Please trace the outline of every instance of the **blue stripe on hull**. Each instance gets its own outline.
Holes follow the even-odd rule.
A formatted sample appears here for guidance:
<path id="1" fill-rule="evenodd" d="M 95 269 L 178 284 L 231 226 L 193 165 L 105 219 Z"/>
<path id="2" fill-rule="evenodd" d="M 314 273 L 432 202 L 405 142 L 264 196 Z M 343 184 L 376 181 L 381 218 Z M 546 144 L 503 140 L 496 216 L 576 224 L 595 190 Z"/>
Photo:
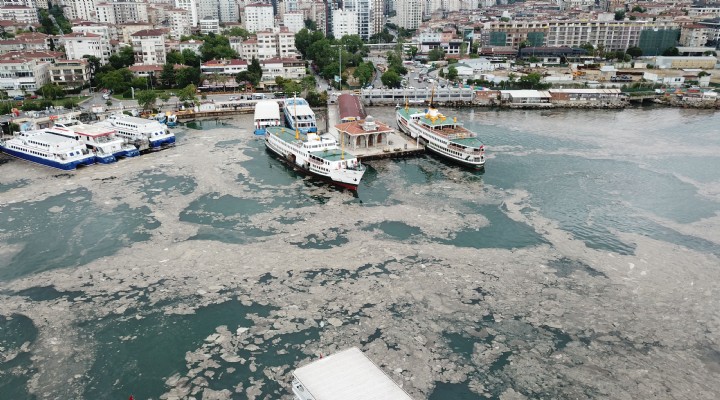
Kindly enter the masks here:
<path id="1" fill-rule="evenodd" d="M 116 157 L 114 155 L 104 156 L 97 156 L 96 154 L 95 158 L 96 162 L 103 164 L 109 164 L 117 161 Z"/>
<path id="2" fill-rule="evenodd" d="M 140 154 L 139 149 L 138 151 L 135 147 L 131 150 L 123 150 L 114 154 L 115 157 L 132 157 L 139 156 Z"/>
<path id="3" fill-rule="evenodd" d="M 175 143 L 175 137 L 173 136 L 174 137 L 170 137 L 158 140 L 150 140 L 150 147 L 155 148 L 170 144 Z"/>
<path id="4" fill-rule="evenodd" d="M 95 163 L 95 156 L 90 156 L 83 159 L 73 161 L 64 163 L 58 162 L 27 154 L 3 147 L 0 147 L 0 150 L 14 157 L 28 161 L 45 166 L 62 170 L 74 170 L 77 166 L 84 165 L 91 165 Z"/>

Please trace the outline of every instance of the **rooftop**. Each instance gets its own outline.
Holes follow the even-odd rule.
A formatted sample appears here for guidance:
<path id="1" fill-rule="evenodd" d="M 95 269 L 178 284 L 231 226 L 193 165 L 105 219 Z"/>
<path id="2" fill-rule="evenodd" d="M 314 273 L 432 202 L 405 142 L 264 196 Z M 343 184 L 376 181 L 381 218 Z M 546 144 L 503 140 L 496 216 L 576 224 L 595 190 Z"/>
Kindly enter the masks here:
<path id="1" fill-rule="evenodd" d="M 380 399 L 385 400 L 411 400 L 410 396 L 405 392 L 379 368 L 357 348 L 353 347 L 318 360 L 297 369 L 293 373 L 296 378 L 311 395 L 317 400 L 328 400 L 332 399 L 355 400 Z"/>

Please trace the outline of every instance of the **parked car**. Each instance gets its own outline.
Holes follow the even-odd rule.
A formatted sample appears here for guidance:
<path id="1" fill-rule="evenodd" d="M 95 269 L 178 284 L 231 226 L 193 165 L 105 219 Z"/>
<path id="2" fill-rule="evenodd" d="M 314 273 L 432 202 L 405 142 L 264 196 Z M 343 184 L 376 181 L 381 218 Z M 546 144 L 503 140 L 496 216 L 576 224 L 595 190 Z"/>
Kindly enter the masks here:
<path id="1" fill-rule="evenodd" d="M 38 95 L 34 95 L 34 94 L 29 97 L 31 99 L 38 99 Z"/>
<path id="2" fill-rule="evenodd" d="M 230 98 L 229 96 L 229 101 L 235 101 L 239 99 L 235 96 L 231 96 Z"/>
<path id="3" fill-rule="evenodd" d="M 13 97 L 13 100 L 20 101 L 21 101 L 25 99 L 24 96 L 20 95 L 18 95 Z"/>

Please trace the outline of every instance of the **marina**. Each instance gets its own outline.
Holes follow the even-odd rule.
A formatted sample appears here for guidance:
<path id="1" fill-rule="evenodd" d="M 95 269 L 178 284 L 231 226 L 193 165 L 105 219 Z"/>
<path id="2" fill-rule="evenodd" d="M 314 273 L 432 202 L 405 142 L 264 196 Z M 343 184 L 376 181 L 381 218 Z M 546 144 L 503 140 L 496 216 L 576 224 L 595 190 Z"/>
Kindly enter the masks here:
<path id="1" fill-rule="evenodd" d="M 73 173 L 52 173 L 1 154 L 0 321 L 5 358 L 0 379 L 3 395 L 15 398 L 216 398 L 293 399 L 293 372 L 355 346 L 412 399 L 545 398 L 652 398 L 660 387 L 665 397 L 713 399 L 720 389 L 712 369 L 696 367 L 712 363 L 714 331 L 687 327 L 715 319 L 713 290 L 718 279 L 717 213 L 718 115 L 698 110 L 665 109 L 573 112 L 559 110 L 510 112 L 462 109 L 452 113 L 488 144 L 492 173 L 460 168 L 431 155 L 370 161 L 356 192 L 345 191 L 311 178 L 268 153 L 263 137 L 253 135 L 253 114 L 176 131 L 178 146 L 100 168 L 81 168 Z M 367 107 L 367 114 L 386 124 L 395 118 L 395 108 Z M 617 374 L 612 371 L 641 371 L 648 373 Z M 678 341 L 695 350 L 677 349 Z"/>

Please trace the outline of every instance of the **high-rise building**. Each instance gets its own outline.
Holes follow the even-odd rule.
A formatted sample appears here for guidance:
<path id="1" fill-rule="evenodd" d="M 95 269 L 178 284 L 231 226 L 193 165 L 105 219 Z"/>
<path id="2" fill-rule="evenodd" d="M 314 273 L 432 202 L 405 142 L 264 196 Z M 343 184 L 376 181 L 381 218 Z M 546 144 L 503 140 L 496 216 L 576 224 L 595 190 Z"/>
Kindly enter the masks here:
<path id="1" fill-rule="evenodd" d="M 219 21 L 222 23 L 226 23 L 230 22 L 234 23 L 239 21 L 239 11 L 237 2 L 234 0 L 219 0 Z"/>
<path id="2" fill-rule="evenodd" d="M 198 19 L 201 20 L 209 16 L 212 19 L 219 19 L 219 0 L 196 0 L 197 11 Z"/>
<path id="3" fill-rule="evenodd" d="M 396 2 L 396 20 L 398 26 L 407 29 L 417 29 L 420 25 L 422 21 L 423 11 L 425 0 L 402 0 Z"/>
<path id="4" fill-rule="evenodd" d="M 193 27 L 197 27 L 199 18 L 198 20 L 197 8 L 195 0 L 175 0 L 176 7 L 184 9 L 188 11 L 189 15 L 190 21 Z"/>
<path id="5" fill-rule="evenodd" d="M 375 33 L 374 28 L 375 28 L 373 16 L 373 8 L 375 1 L 373 0 L 345 0 L 343 3 L 343 10 L 353 12 L 357 15 L 358 34 L 363 40 L 367 40 Z"/>
<path id="6" fill-rule="evenodd" d="M 341 9 L 333 10 L 333 27 L 332 32 L 334 37 L 338 39 L 346 35 L 358 35 L 358 20 L 356 12 Z"/>
<path id="7" fill-rule="evenodd" d="M 256 32 L 262 30 L 272 29 L 274 26 L 274 17 L 272 5 L 267 3 L 256 3 L 248 5 L 244 8 L 244 17 L 243 22 L 247 31 L 252 32 Z"/>

